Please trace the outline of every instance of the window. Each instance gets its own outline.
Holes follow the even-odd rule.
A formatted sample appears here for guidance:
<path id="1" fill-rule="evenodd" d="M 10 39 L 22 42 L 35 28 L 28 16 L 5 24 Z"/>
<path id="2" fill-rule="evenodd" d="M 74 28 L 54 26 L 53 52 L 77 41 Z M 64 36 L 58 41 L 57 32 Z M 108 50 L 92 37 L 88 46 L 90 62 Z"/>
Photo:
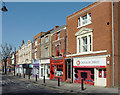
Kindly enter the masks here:
<path id="1" fill-rule="evenodd" d="M 37 44 L 37 39 L 35 42 L 35 47 Z"/>
<path id="2" fill-rule="evenodd" d="M 48 37 L 49 36 L 45 37 L 45 41 L 47 44 L 48 40 Z"/>
<path id="3" fill-rule="evenodd" d="M 37 59 L 37 47 L 35 50 L 35 59 Z"/>
<path id="4" fill-rule="evenodd" d="M 88 52 L 92 52 L 92 33 L 84 35 L 82 35 L 77 37 L 77 53 Z"/>
<path id="5" fill-rule="evenodd" d="M 81 18 L 78 18 L 78 26 L 81 26 L 80 22 L 81 24 L 80 19 Z"/>
<path id="6" fill-rule="evenodd" d="M 106 78 L 106 69 L 104 69 L 104 78 Z"/>
<path id="7" fill-rule="evenodd" d="M 89 50 L 92 51 L 92 42 L 91 35 L 89 35 Z"/>
<path id="8" fill-rule="evenodd" d="M 91 13 L 87 13 L 87 14 L 83 16 L 78 18 L 78 27 L 81 27 L 87 25 L 91 23 Z"/>
<path id="9" fill-rule="evenodd" d="M 48 48 L 49 47 L 45 48 L 45 57 L 48 57 L 49 51 L 48 52 Z"/>
<path id="10" fill-rule="evenodd" d="M 79 50 L 80 53 L 80 38 L 78 38 Z"/>
<path id="11" fill-rule="evenodd" d="M 59 40 L 60 38 L 60 32 L 58 32 L 56 36 L 56 40 Z"/>
<path id="12" fill-rule="evenodd" d="M 87 15 L 86 15 L 82 17 L 82 23 L 83 25 L 87 23 Z"/>
<path id="13" fill-rule="evenodd" d="M 102 69 L 99 69 L 99 78 L 102 78 Z"/>
<path id="14" fill-rule="evenodd" d="M 82 50 L 83 52 L 87 52 L 87 37 L 83 37 L 82 40 Z"/>
<path id="15" fill-rule="evenodd" d="M 57 45 L 56 50 L 56 56 L 59 56 L 59 45 Z"/>

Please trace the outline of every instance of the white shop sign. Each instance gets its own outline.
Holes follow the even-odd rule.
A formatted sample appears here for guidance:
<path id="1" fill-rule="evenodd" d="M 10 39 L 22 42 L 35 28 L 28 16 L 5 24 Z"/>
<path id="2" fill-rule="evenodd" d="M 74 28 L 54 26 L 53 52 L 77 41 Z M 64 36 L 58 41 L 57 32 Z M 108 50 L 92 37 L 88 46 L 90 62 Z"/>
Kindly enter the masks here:
<path id="1" fill-rule="evenodd" d="M 43 63 L 47 64 L 45 63 L 50 63 L 50 59 L 43 59 L 45 60 L 41 60 L 41 64 L 45 64 Z"/>
<path id="2" fill-rule="evenodd" d="M 33 59 L 33 64 L 39 64 L 40 62 L 40 60 L 37 60 Z"/>
<path id="3" fill-rule="evenodd" d="M 74 61 L 73 66 L 76 66 L 74 67 L 79 66 L 77 67 L 82 66 L 106 66 L 106 58 L 74 58 L 73 61 Z"/>
<path id="4" fill-rule="evenodd" d="M 19 68 L 22 68 L 22 65 L 19 65 Z"/>

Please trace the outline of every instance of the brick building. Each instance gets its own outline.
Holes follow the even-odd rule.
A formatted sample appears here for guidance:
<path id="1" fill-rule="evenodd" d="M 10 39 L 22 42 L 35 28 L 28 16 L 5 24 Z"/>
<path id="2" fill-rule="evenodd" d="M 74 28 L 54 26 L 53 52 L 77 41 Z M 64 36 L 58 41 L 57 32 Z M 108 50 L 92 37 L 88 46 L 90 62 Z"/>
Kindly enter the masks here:
<path id="1" fill-rule="evenodd" d="M 59 80 L 65 81 L 67 77 L 66 74 L 68 72 L 64 71 L 66 70 L 65 61 L 66 50 L 67 32 L 66 25 L 62 25 L 64 26 L 55 26 L 55 28 L 52 32 L 51 30 L 51 51 L 50 66 L 50 79 L 55 79 L 56 81 L 59 77 L 61 79 Z"/>
<path id="2" fill-rule="evenodd" d="M 36 73 L 39 78 L 39 71 L 40 59 L 41 53 L 40 52 L 41 48 L 40 44 L 41 46 L 41 37 L 44 33 L 45 32 L 42 32 L 38 33 L 38 34 L 34 36 L 33 41 L 33 46 L 32 51 L 34 52 L 32 52 L 33 66 L 33 75 L 35 78 Z"/>
<path id="3" fill-rule="evenodd" d="M 50 74 L 49 70 L 50 72 L 49 68 L 50 70 L 50 59 L 49 59 L 51 56 L 51 33 L 50 32 L 55 29 L 52 29 L 46 32 L 45 33 L 45 34 L 41 36 L 41 40 L 40 51 L 41 54 L 40 59 L 40 74 L 39 74 L 41 79 L 42 78 L 45 76 L 46 79 L 49 79 Z"/>
<path id="4" fill-rule="evenodd" d="M 120 39 L 118 39 L 118 34 L 120 33 L 120 25 L 118 29 L 118 20 L 120 23 L 120 19 L 117 17 L 120 16 L 120 12 L 117 10 L 120 9 L 120 3 L 114 3 L 113 7 L 114 23 L 114 49 L 114 84 L 113 83 L 113 58 L 112 53 L 113 55 L 112 48 L 112 22 L 112 3 L 110 2 L 100 2 L 98 1 L 79 11 L 67 17 L 67 27 L 68 31 L 67 50 L 69 52 L 71 52 L 71 54 L 67 53 L 67 57 L 69 58 L 72 57 L 73 59 L 73 81 L 77 83 L 81 83 L 81 79 L 85 79 L 84 83 L 87 84 L 89 84 L 97 86 L 106 86 L 110 87 L 118 85 L 118 61 L 120 64 L 119 55 L 120 57 L 120 53 L 118 53 L 118 40 L 120 41 Z"/>

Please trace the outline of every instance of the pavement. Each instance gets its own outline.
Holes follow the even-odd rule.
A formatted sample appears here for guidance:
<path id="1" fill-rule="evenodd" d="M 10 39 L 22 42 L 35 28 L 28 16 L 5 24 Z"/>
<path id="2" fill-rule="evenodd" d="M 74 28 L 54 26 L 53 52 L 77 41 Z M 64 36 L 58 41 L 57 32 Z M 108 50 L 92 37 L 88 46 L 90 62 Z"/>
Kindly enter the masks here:
<path id="1" fill-rule="evenodd" d="M 31 76 L 29 80 L 28 76 L 27 74 L 24 79 L 23 74 L 20 78 L 19 75 L 18 78 L 19 78 L 24 81 L 28 81 L 37 85 L 42 85 L 48 87 L 52 87 L 54 89 L 66 90 L 66 91 L 78 93 L 101 93 L 106 94 L 106 93 L 110 94 L 108 93 L 114 94 L 112 93 L 117 94 L 118 92 L 118 88 L 116 87 L 117 88 L 112 88 L 100 87 L 89 85 L 84 85 L 84 88 L 86 89 L 82 90 L 81 89 L 81 84 L 76 83 L 72 83 L 60 82 L 60 86 L 58 86 L 58 81 L 46 79 L 45 82 L 46 83 L 43 83 L 43 79 L 37 78 L 37 82 L 34 77 Z M 16 77 L 17 77 L 17 76 L 14 76 Z"/>

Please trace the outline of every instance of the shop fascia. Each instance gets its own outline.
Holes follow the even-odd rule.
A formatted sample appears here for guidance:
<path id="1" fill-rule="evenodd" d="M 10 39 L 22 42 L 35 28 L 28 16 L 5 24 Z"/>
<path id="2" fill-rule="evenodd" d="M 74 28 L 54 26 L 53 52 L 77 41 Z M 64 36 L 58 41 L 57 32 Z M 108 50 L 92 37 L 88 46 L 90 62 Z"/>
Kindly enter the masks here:
<path id="1" fill-rule="evenodd" d="M 103 68 L 101 67 L 105 68 L 106 66 L 106 57 L 102 57 L 104 58 L 73 58 L 73 67 L 95 67 L 93 68 L 97 67 L 95 68 L 99 67 Z"/>

